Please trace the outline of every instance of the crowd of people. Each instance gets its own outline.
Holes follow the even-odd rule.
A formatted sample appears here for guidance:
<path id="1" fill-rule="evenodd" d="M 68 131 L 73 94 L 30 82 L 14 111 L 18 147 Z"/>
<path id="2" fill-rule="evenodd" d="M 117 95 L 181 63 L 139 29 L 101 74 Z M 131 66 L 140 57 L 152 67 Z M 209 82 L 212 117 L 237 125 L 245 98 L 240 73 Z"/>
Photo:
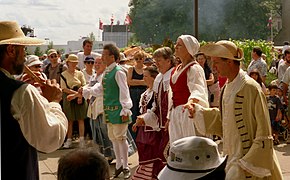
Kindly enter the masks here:
<path id="1" fill-rule="evenodd" d="M 209 43 L 201 47 L 199 42 L 193 35 L 180 35 L 177 39 L 174 48 L 160 47 L 151 54 L 141 48 L 132 53 L 122 52 L 113 44 L 104 45 L 102 54 L 92 52 L 93 42 L 87 39 L 83 43 L 83 51 L 76 54 L 67 54 L 63 61 L 58 50 L 49 49 L 46 55 L 47 59 L 25 54 L 25 46 L 42 44 L 40 39 L 25 37 L 16 22 L 2 21 L 0 25 L 0 77 L 6 88 L 1 90 L 1 115 L 2 145 L 2 175 L 6 175 L 10 166 L 11 157 L 13 156 L 13 168 L 19 170 L 11 179 L 39 179 L 37 156 L 37 151 L 49 153 L 60 148 L 72 148 L 75 131 L 79 145 L 79 149 L 59 158 L 58 179 L 109 179 L 108 163 L 116 159 L 114 179 L 122 173 L 125 179 L 259 179 L 283 179 L 280 167 L 272 143 L 279 144 L 278 135 L 281 130 L 282 118 L 290 116 L 282 110 L 288 105 L 288 86 L 290 82 L 290 49 L 285 48 L 282 58 L 277 64 L 278 79 L 266 87 L 268 67 L 260 47 L 254 47 L 252 51 L 252 59 L 247 69 L 242 69 L 243 50 L 230 41 L 222 40 L 215 43 Z M 135 172 L 131 174 L 127 157 L 138 151 L 139 164 Z M 93 140 L 95 148 L 89 150 L 85 140 L 87 135 Z M 220 154 L 215 140 L 222 139 L 224 155 Z M 277 90 L 281 89 L 280 98 Z"/>

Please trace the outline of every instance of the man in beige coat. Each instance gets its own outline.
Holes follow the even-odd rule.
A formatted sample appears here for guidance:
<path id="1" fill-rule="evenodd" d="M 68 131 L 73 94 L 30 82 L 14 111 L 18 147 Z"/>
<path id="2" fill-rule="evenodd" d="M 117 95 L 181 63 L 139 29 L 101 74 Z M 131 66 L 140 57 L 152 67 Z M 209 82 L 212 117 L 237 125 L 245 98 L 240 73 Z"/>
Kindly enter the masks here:
<path id="1" fill-rule="evenodd" d="M 201 51 L 212 58 L 219 74 L 228 78 L 228 81 L 222 90 L 220 104 L 220 109 L 216 108 L 204 108 L 199 105 L 194 103 L 185 105 L 184 108 L 190 109 L 191 115 L 196 117 L 198 128 L 206 134 L 215 134 L 223 137 L 223 153 L 228 154 L 228 159 L 226 169 L 226 178 L 231 180 L 236 179 L 269 179 L 278 180 L 282 179 L 282 174 L 273 146 L 273 139 L 271 133 L 271 129 L 269 115 L 266 98 L 259 85 L 244 72 L 240 67 L 240 62 L 243 58 L 243 53 L 241 49 L 237 48 L 235 44 L 229 41 L 219 41 L 216 43 L 211 43 L 201 47 Z"/>

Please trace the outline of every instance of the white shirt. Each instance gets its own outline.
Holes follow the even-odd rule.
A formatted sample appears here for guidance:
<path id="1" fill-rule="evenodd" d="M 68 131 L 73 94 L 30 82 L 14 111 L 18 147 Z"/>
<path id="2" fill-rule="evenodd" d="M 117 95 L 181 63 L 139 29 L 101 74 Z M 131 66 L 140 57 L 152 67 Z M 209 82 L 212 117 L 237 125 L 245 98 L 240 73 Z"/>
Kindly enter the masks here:
<path id="1" fill-rule="evenodd" d="M 242 80 L 242 76 L 246 76 L 246 71 L 245 73 L 242 69 L 240 71 L 236 78 L 231 82 L 226 84 L 222 101 L 223 101 L 223 106 L 222 110 L 223 118 L 222 122 L 224 143 L 223 146 L 223 150 L 225 154 L 231 154 L 232 159 L 228 159 L 228 160 L 227 164 L 230 165 L 232 163 L 236 163 L 238 159 L 243 156 L 242 153 L 242 145 L 240 139 L 240 135 L 235 121 L 234 108 L 236 94 L 239 92 L 243 84 L 239 82 L 243 81 Z"/>
<path id="2" fill-rule="evenodd" d="M 94 101 L 89 103 L 88 109 L 87 112 L 87 116 L 93 119 L 95 119 L 97 118 L 99 114 L 103 113 L 103 98 L 102 94 L 97 94 L 99 95 L 95 96 L 94 95 L 95 99 Z M 91 84 L 87 84 L 87 85 L 83 87 L 83 97 L 86 99 L 88 99 L 93 100 L 91 99 L 92 95 L 90 93 L 90 92 L 89 88 L 92 87 Z M 103 73 L 99 75 L 95 74 L 91 76 L 90 82 L 95 81 L 96 81 L 96 84 L 101 84 L 102 82 Z"/>
<path id="3" fill-rule="evenodd" d="M 279 62 L 278 69 L 278 82 L 279 84 L 282 80 L 283 82 L 283 78 L 285 74 L 287 69 L 289 66 L 288 62 L 287 64 L 286 61 L 282 60 Z"/>
<path id="4" fill-rule="evenodd" d="M 101 57 L 101 54 L 93 52 L 90 53 L 90 55 L 84 55 L 84 52 L 80 52 L 77 54 L 78 58 L 78 63 L 77 67 L 81 70 L 83 70 L 85 68 L 84 61 L 86 57 L 91 56 L 95 59 L 98 57 Z"/>
<path id="5" fill-rule="evenodd" d="M 50 102 L 40 94 L 38 90 L 33 86 L 29 84 L 24 84 L 17 89 L 14 93 L 12 97 L 11 104 L 11 113 L 13 117 L 17 120 L 20 126 L 23 135 L 29 144 L 34 147 L 39 151 L 47 153 L 52 152 L 58 149 L 63 144 L 67 131 L 68 121 L 59 104 L 54 102 Z M 0 68 L 1 71 L 5 73 L 8 77 L 12 77 L 8 72 Z"/>
<path id="6" fill-rule="evenodd" d="M 83 69 L 82 71 L 84 75 L 86 82 L 86 84 L 89 84 L 90 80 L 93 75 L 95 75 L 95 73 L 96 73 L 94 69 L 92 71 L 92 75 L 89 75 L 86 70 L 87 69 Z"/>
<path id="7" fill-rule="evenodd" d="M 290 68 L 288 67 L 285 72 L 283 77 L 282 82 L 288 85 L 290 85 Z"/>
<path id="8" fill-rule="evenodd" d="M 132 115 L 131 109 L 132 105 L 132 101 L 130 97 L 129 88 L 127 83 L 127 79 L 126 75 L 124 71 L 117 71 L 115 75 L 115 79 L 119 87 L 120 91 L 119 100 L 121 104 L 122 108 L 122 110 L 120 114 L 120 116 L 124 116 L 122 115 L 128 116 Z M 93 87 L 89 87 L 85 90 L 84 88 L 83 94 L 87 94 L 88 93 L 93 96 L 103 96 L 103 87 L 101 83 L 96 83 Z M 118 65 L 114 62 L 106 68 L 104 73 L 112 71 L 114 67 Z"/>

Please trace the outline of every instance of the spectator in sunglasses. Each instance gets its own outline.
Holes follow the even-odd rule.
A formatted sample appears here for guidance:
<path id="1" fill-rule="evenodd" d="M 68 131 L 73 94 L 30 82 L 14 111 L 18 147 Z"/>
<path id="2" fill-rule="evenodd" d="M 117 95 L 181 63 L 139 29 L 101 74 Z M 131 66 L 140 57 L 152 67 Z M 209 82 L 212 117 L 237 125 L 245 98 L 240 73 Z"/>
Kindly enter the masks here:
<path id="1" fill-rule="evenodd" d="M 132 126 L 136 121 L 138 115 L 140 115 L 139 101 L 140 101 L 141 94 L 144 93 L 147 87 L 145 82 L 143 78 L 143 68 L 147 67 L 143 64 L 145 57 L 145 53 L 141 50 L 137 51 L 134 55 L 135 64 L 131 67 L 128 69 L 127 80 L 129 86 L 130 94 L 131 99 L 133 103 L 133 107 L 131 108 L 132 114 L 132 124 L 129 124 L 129 129 L 132 136 L 135 141 L 136 138 L 136 132 L 132 131 Z"/>
<path id="2" fill-rule="evenodd" d="M 60 74 L 66 70 L 68 68 L 64 64 L 59 62 L 58 59 L 58 55 L 56 50 L 54 49 L 50 49 L 48 52 L 48 58 L 50 62 L 44 67 L 44 72 L 46 75 L 48 79 L 53 80 L 51 79 L 56 79 L 57 83 L 60 84 Z"/>
<path id="3" fill-rule="evenodd" d="M 85 67 L 82 71 L 84 75 L 86 80 L 86 84 L 89 84 L 89 82 L 93 74 L 95 74 L 94 65 L 95 58 L 92 56 L 87 56 L 84 61 Z"/>

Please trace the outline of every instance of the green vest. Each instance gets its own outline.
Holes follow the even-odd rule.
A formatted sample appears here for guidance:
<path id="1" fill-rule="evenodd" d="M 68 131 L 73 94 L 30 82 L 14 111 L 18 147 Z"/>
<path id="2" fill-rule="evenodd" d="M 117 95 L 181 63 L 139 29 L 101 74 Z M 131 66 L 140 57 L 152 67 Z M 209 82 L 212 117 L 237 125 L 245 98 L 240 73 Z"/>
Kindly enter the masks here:
<path id="1" fill-rule="evenodd" d="M 104 108 L 104 112 L 105 116 L 104 117 L 106 122 L 109 122 L 113 124 L 123 124 L 120 114 L 122 107 L 120 101 L 119 102 L 120 96 L 120 90 L 118 85 L 115 79 L 115 75 L 117 71 L 121 70 L 122 69 L 118 66 L 115 66 L 112 71 L 108 72 L 105 74 L 102 82 L 104 94 L 103 102 Z"/>

